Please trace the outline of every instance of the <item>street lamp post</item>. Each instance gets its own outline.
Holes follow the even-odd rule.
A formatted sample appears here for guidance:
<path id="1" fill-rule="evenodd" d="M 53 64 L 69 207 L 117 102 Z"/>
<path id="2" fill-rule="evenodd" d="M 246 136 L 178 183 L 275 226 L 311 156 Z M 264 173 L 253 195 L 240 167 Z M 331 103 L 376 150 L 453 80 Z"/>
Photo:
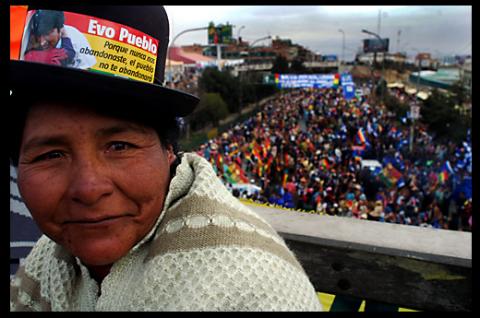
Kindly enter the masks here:
<path id="1" fill-rule="evenodd" d="M 343 29 L 339 29 L 338 31 L 342 33 L 342 63 L 346 64 L 345 63 L 345 33 Z"/>
<path id="2" fill-rule="evenodd" d="M 204 30 L 208 30 L 208 27 L 201 27 L 199 28 L 195 28 L 187 29 L 183 31 L 178 34 L 172 39 L 171 43 L 168 47 L 168 51 L 167 55 L 168 59 L 168 64 L 169 72 L 171 72 L 171 59 L 170 52 L 172 47 L 173 49 L 175 41 L 182 35 L 189 32 Z M 170 75 L 171 77 L 171 74 Z"/>
<path id="3" fill-rule="evenodd" d="M 421 67 L 422 57 L 419 51 L 420 50 L 418 50 L 414 48 L 410 48 L 413 50 L 417 52 L 418 62 L 418 67 L 416 85 L 415 107 L 419 107 L 420 104 L 418 98 L 419 100 L 419 84 L 421 71 Z M 413 112 L 413 108 L 412 106 L 410 111 L 411 113 L 412 121 L 410 129 L 410 135 L 409 150 L 411 154 L 413 152 L 413 148 L 415 125 L 416 116 L 412 115 L 417 113 L 417 111 Z"/>
<path id="4" fill-rule="evenodd" d="M 171 42 L 167 49 L 168 64 L 168 68 L 170 73 L 172 72 L 171 67 L 171 58 L 170 54 L 171 48 L 175 46 L 174 45 L 175 41 L 182 35 L 189 32 L 199 31 L 204 30 L 208 30 L 208 27 L 202 27 L 198 28 L 195 28 L 187 29 L 181 32 L 174 37 Z M 186 120 L 186 136 L 187 140 L 190 140 L 190 125 L 188 120 Z M 172 77 L 172 74 L 170 74 L 170 77 Z"/>
<path id="5" fill-rule="evenodd" d="M 271 38 L 270 34 L 269 36 L 264 37 L 254 40 L 249 46 L 249 47 L 253 47 L 253 45 L 260 41 L 268 39 L 272 39 Z"/>
<path id="6" fill-rule="evenodd" d="M 362 29 L 362 32 L 368 34 L 369 34 L 376 37 L 380 42 L 380 43 L 382 42 L 382 38 L 377 34 L 373 32 L 369 31 L 365 29 Z M 384 81 L 384 72 L 385 56 L 385 52 L 383 52 L 382 63 L 382 81 Z M 385 90 L 382 86 L 382 103 L 384 99 L 384 92 Z M 376 58 L 376 51 L 374 52 L 375 56 L 375 60 Z"/>
<path id="7" fill-rule="evenodd" d="M 250 62 L 250 50 L 253 46 L 255 44 L 260 41 L 268 39 L 272 39 L 271 38 L 270 34 L 269 36 L 263 37 L 255 40 L 250 44 L 248 45 L 247 49 L 249 60 Z"/>
<path id="8" fill-rule="evenodd" d="M 243 25 L 238 29 L 237 34 L 237 39 L 241 38 L 240 37 L 240 34 L 241 30 L 245 28 L 245 26 Z"/>
<path id="9" fill-rule="evenodd" d="M 250 54 L 251 50 L 250 50 L 253 46 L 255 44 L 260 41 L 268 39 L 272 39 L 271 38 L 270 34 L 269 36 L 264 37 L 257 39 L 253 41 L 252 42 L 252 43 L 248 45 L 247 49 L 249 60 L 250 63 Z M 254 90 L 255 98 L 257 106 L 258 108 L 258 102 L 257 95 L 255 89 Z M 249 68 L 251 67 L 247 66 L 247 72 L 248 74 L 247 77 L 249 80 L 250 83 L 250 73 L 248 73 Z M 249 64 L 248 62 L 247 65 Z"/>

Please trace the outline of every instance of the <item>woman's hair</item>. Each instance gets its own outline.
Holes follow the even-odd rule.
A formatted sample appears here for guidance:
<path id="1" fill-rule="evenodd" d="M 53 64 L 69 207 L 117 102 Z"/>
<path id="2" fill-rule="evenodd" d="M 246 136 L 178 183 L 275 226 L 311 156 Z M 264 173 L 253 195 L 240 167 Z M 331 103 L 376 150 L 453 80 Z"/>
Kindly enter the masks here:
<path id="1" fill-rule="evenodd" d="M 114 117 L 123 120 L 131 121 L 154 129 L 159 137 L 161 143 L 164 148 L 171 144 L 174 153 L 178 159 L 172 165 L 173 173 L 181 158 L 178 142 L 180 134 L 180 129 L 178 119 L 174 116 L 166 113 L 158 108 L 155 112 L 155 107 L 148 105 L 133 105 L 133 103 L 124 106 L 120 105 L 113 100 L 108 101 L 91 97 L 79 97 L 75 99 L 75 105 L 80 105 L 101 115 Z M 11 134 L 9 140 L 9 156 L 12 164 L 17 168 L 19 158 L 21 142 L 25 123 L 29 108 L 33 105 L 42 101 L 58 103 L 63 101 L 65 104 L 65 99 L 53 96 L 45 99 L 39 99 L 38 95 L 32 94 L 34 96 L 27 96 L 11 98 L 13 101 L 11 119 L 12 126 L 10 130 Z M 96 103 L 91 101 L 96 99 Z"/>

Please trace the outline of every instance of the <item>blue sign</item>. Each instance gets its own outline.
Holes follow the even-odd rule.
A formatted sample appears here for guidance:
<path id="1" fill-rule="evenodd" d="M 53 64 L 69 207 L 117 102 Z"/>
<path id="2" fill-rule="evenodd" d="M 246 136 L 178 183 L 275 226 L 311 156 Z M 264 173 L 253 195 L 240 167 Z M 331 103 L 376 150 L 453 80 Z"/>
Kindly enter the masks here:
<path id="1" fill-rule="evenodd" d="M 353 84 L 353 82 L 352 75 L 348 73 L 344 73 L 342 74 L 341 75 L 341 83 L 342 85 L 349 84 Z"/>
<path id="2" fill-rule="evenodd" d="M 337 56 L 335 55 L 325 55 L 321 57 L 324 62 L 336 62 L 337 60 Z"/>
<path id="3" fill-rule="evenodd" d="M 334 87 L 339 83 L 335 83 L 335 74 L 280 74 L 275 80 L 279 88 L 330 88 Z"/>
<path id="4" fill-rule="evenodd" d="M 353 83 L 351 84 L 342 85 L 344 98 L 347 100 L 349 100 L 355 97 L 355 87 Z"/>
<path id="5" fill-rule="evenodd" d="M 349 100 L 355 97 L 356 97 L 355 92 L 355 85 L 353 81 L 352 75 L 348 73 L 343 73 L 340 78 L 343 91 L 344 99 Z"/>

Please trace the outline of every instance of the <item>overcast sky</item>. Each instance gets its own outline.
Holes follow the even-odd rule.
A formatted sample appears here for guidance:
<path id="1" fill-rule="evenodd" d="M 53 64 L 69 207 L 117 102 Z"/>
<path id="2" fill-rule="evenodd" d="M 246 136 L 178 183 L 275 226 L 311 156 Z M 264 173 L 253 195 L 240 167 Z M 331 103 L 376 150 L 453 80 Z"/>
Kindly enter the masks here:
<path id="1" fill-rule="evenodd" d="M 211 20 L 216 24 L 224 24 L 228 22 L 234 26 L 232 34 L 236 39 L 239 31 L 243 39 L 251 42 L 268 35 L 292 41 L 320 54 L 337 54 L 341 59 L 342 49 L 342 34 L 338 29 L 344 30 L 346 46 L 345 55 L 347 59 L 353 59 L 355 53 L 362 45 L 362 39 L 372 37 L 360 31 L 365 29 L 379 34 L 390 39 L 390 52 L 404 51 L 411 55 L 416 54 L 415 50 L 430 52 L 434 57 L 453 54 L 471 54 L 472 46 L 472 6 L 466 6 L 165 6 L 170 22 L 170 40 L 185 29 L 206 27 Z M 207 30 L 184 33 L 175 41 L 174 45 L 207 44 Z M 266 45 L 270 42 L 266 40 L 256 43 Z M 380 11 L 380 31 L 378 29 Z"/>

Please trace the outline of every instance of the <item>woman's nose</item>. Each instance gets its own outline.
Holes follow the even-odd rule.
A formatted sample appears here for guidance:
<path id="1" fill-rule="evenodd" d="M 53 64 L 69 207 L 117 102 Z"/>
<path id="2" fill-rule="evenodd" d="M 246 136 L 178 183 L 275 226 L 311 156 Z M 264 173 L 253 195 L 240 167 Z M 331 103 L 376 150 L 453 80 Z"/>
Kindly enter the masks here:
<path id="1" fill-rule="evenodd" d="M 76 202 L 85 205 L 90 206 L 95 204 L 105 197 L 109 196 L 113 191 L 113 182 L 109 177 L 107 168 L 99 162 L 93 161 L 84 161 L 74 165 L 68 192 L 71 199 Z"/>

